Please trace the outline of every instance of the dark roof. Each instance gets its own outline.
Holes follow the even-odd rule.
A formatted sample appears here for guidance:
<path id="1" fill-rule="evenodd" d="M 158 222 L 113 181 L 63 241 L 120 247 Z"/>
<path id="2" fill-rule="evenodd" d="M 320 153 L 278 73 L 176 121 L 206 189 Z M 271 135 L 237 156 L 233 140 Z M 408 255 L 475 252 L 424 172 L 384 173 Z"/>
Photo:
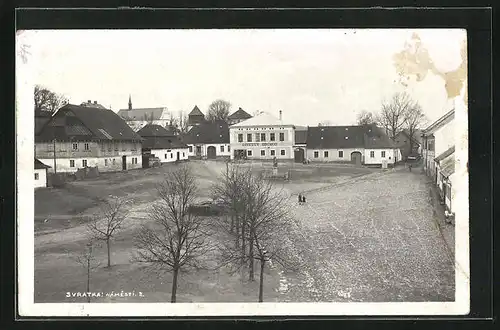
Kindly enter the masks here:
<path id="1" fill-rule="evenodd" d="M 58 110 L 48 123 L 47 122 L 36 138 L 39 141 L 48 141 L 54 138 L 61 141 L 76 140 L 132 140 L 139 141 L 143 139 L 129 127 L 124 120 L 111 110 L 67 104 Z"/>
<path id="2" fill-rule="evenodd" d="M 432 134 L 445 125 L 450 122 L 454 119 L 454 109 L 452 109 L 434 122 L 429 126 L 423 130 L 422 131 L 422 135 L 427 135 Z"/>
<path id="3" fill-rule="evenodd" d="M 238 110 L 229 116 L 228 117 L 229 120 L 236 119 L 247 119 L 252 118 L 252 116 L 246 112 L 241 108 L 238 109 Z"/>
<path id="4" fill-rule="evenodd" d="M 422 141 L 422 131 L 418 129 L 414 131 L 412 139 L 414 142 L 420 145 Z M 404 129 L 395 136 L 403 134 L 409 139 L 410 137 L 409 130 L 405 129 Z"/>
<path id="5" fill-rule="evenodd" d="M 393 141 L 379 128 L 374 125 L 361 125 L 359 126 L 331 126 L 309 127 L 307 133 L 307 147 L 317 149 L 359 148 L 395 148 Z"/>
<path id="6" fill-rule="evenodd" d="M 455 172 L 455 161 L 454 157 L 449 157 L 443 161 L 440 167 L 442 167 L 440 169 L 441 175 L 448 178 L 450 176 Z"/>
<path id="7" fill-rule="evenodd" d="M 35 157 L 34 162 L 34 168 L 37 169 L 43 169 L 50 168 L 50 166 L 46 165 L 37 159 Z"/>
<path id="8" fill-rule="evenodd" d="M 167 108 L 158 107 L 154 108 L 137 108 L 129 110 L 130 109 L 120 109 L 117 114 L 122 118 L 126 120 L 135 120 L 142 121 L 146 119 L 146 117 L 152 117 L 151 120 L 158 120 L 162 118 L 162 114 Z"/>
<path id="9" fill-rule="evenodd" d="M 176 135 L 174 133 L 159 125 L 153 124 L 147 124 L 138 131 L 137 134 L 144 138 L 146 137 L 163 136 L 172 136 Z"/>
<path id="10" fill-rule="evenodd" d="M 442 153 L 435 158 L 434 160 L 439 163 L 441 161 L 453 154 L 455 151 L 455 146 L 452 146 Z"/>
<path id="11" fill-rule="evenodd" d="M 229 143 L 229 129 L 228 124 L 222 120 L 218 120 L 213 122 L 203 122 L 199 125 L 194 127 L 189 130 L 189 132 L 183 135 L 182 139 L 185 143 L 190 144 L 196 144 L 200 143 L 204 144 L 209 143 Z"/>
<path id="12" fill-rule="evenodd" d="M 308 131 L 306 130 L 295 130 L 295 144 L 306 144 L 307 140 Z"/>
<path id="13" fill-rule="evenodd" d="M 94 108 L 107 109 L 96 101 L 93 102 L 89 100 L 88 102 L 84 102 L 80 104 L 80 106 L 87 107 L 92 107 Z"/>
<path id="14" fill-rule="evenodd" d="M 50 121 L 50 117 L 41 116 L 37 116 L 36 118 L 35 116 L 35 135 L 39 134 L 46 123 Z"/>
<path id="15" fill-rule="evenodd" d="M 188 116 L 204 116 L 204 115 L 201 111 L 197 106 L 198 105 L 195 105 L 191 112 L 190 112 Z"/>
<path id="16" fill-rule="evenodd" d="M 145 137 L 142 143 L 142 149 L 176 149 L 187 148 L 189 147 L 176 136 L 148 136 L 150 137 Z"/>

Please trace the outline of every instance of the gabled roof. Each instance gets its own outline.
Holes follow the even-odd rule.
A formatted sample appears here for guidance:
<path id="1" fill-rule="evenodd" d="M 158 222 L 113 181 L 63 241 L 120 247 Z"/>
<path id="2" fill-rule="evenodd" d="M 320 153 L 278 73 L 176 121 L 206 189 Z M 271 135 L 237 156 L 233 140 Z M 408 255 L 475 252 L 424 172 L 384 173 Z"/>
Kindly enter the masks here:
<path id="1" fill-rule="evenodd" d="M 174 133 L 159 125 L 153 124 L 147 124 L 138 131 L 137 132 L 141 137 L 146 138 L 144 137 L 165 136 L 172 136 L 176 135 Z"/>
<path id="2" fill-rule="evenodd" d="M 429 126 L 425 129 L 422 131 L 422 135 L 429 135 L 434 133 L 442 127 L 453 120 L 454 118 L 454 109 L 452 109 Z"/>
<path id="3" fill-rule="evenodd" d="M 176 136 L 149 136 L 144 138 L 144 140 L 142 143 L 142 149 L 179 149 L 187 148 L 189 147 Z"/>
<path id="4" fill-rule="evenodd" d="M 442 153 L 435 158 L 434 160 L 439 163 L 441 161 L 453 154 L 455 151 L 455 146 L 452 146 Z"/>
<path id="5" fill-rule="evenodd" d="M 307 140 L 308 131 L 306 130 L 295 130 L 295 144 L 306 144 Z"/>
<path id="6" fill-rule="evenodd" d="M 452 175 L 455 171 L 455 160 L 454 156 L 452 156 L 443 160 L 443 161 L 440 165 L 440 174 L 447 178 Z"/>
<path id="7" fill-rule="evenodd" d="M 79 140 L 131 140 L 140 141 L 143 139 L 129 127 L 124 120 L 111 110 L 67 104 L 61 108 L 52 116 L 50 121 L 46 123 L 36 138 L 37 141 L 49 141 L 55 138 L 60 141 Z"/>
<path id="8" fill-rule="evenodd" d="M 293 126 L 293 124 L 289 124 L 285 123 L 272 115 L 266 112 L 262 112 L 257 115 L 249 119 L 243 121 L 239 123 L 233 125 L 230 127 L 243 127 L 264 126 Z"/>
<path id="9" fill-rule="evenodd" d="M 95 100 L 93 104 L 92 101 L 89 100 L 88 102 L 84 102 L 80 104 L 80 106 L 87 107 L 91 107 L 96 108 L 105 109 L 105 107 L 98 103 L 97 104 L 97 100 L 96 102 Z"/>
<path id="10" fill-rule="evenodd" d="M 327 126 L 309 127 L 307 137 L 307 148 L 318 149 L 360 148 L 370 148 L 374 149 L 381 148 L 395 148 L 393 141 L 379 128 L 374 125 L 361 125 L 359 126 Z"/>
<path id="11" fill-rule="evenodd" d="M 191 112 L 187 115 L 190 116 L 204 116 L 204 115 L 201 111 L 197 106 L 198 105 L 195 105 Z"/>
<path id="12" fill-rule="evenodd" d="M 117 114 L 122 118 L 126 120 L 133 120 L 142 121 L 147 119 L 158 120 L 163 119 L 163 113 L 168 109 L 164 107 L 157 107 L 153 108 L 135 108 L 130 110 L 128 109 L 120 109 Z"/>
<path id="13" fill-rule="evenodd" d="M 414 142 L 420 145 L 422 142 L 422 130 L 416 129 L 413 134 L 413 136 L 412 138 Z M 400 134 L 405 135 L 408 139 L 410 138 L 410 134 L 408 130 L 409 129 L 404 129 L 396 135 L 396 136 Z"/>
<path id="14" fill-rule="evenodd" d="M 34 162 L 34 169 L 42 169 L 51 168 L 50 166 L 46 165 L 37 159 L 35 157 Z"/>
<path id="15" fill-rule="evenodd" d="M 248 119 L 253 117 L 245 111 L 240 107 L 237 111 L 230 115 L 228 117 L 229 120 Z"/>
<path id="16" fill-rule="evenodd" d="M 182 141 L 188 144 L 199 144 L 216 143 L 229 144 L 229 128 L 227 122 L 220 120 L 212 122 L 203 122 L 196 126 L 195 126 L 182 136 Z"/>

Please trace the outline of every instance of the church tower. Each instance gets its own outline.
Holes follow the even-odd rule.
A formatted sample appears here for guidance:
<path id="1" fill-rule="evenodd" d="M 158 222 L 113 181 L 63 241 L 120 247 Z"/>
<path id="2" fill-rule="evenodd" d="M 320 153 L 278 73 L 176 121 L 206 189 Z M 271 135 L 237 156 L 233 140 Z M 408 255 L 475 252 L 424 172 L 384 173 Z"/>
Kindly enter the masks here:
<path id="1" fill-rule="evenodd" d="M 132 110 L 132 106 L 131 95 L 129 94 L 128 109 L 128 110 Z"/>

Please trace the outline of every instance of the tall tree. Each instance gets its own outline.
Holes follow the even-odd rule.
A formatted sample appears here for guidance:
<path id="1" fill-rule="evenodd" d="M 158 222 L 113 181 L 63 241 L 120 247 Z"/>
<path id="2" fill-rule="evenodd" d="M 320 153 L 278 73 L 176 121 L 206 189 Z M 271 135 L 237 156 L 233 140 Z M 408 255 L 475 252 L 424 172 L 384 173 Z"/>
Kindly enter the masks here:
<path id="1" fill-rule="evenodd" d="M 376 120 L 380 126 L 384 128 L 388 134 L 390 138 L 394 140 L 395 136 L 404 128 L 405 123 L 405 119 L 409 111 L 414 108 L 416 104 L 406 92 L 399 92 L 395 93 L 389 101 L 384 101 L 382 104 L 380 113 L 378 115 Z"/>
<path id="2" fill-rule="evenodd" d="M 214 101 L 209 105 L 207 115 L 207 120 L 209 121 L 222 120 L 227 121 L 231 107 L 231 103 L 227 101 L 220 99 Z"/>
<path id="3" fill-rule="evenodd" d="M 54 112 L 64 105 L 68 103 L 68 99 L 64 95 L 56 93 L 40 85 L 36 85 L 34 91 L 34 98 L 35 106 L 34 108 L 36 112 L 41 111 L 45 111 Z"/>
<path id="4" fill-rule="evenodd" d="M 92 239 L 89 239 L 87 242 L 83 251 L 75 256 L 70 256 L 85 269 L 86 273 L 86 288 L 87 302 L 90 302 L 91 295 L 90 294 L 91 272 L 100 266 L 100 261 L 95 257 L 94 250 L 96 245 Z"/>
<path id="5" fill-rule="evenodd" d="M 124 198 L 116 197 L 112 197 L 104 202 L 101 206 L 99 211 L 87 225 L 89 231 L 94 239 L 104 241 L 107 247 L 107 266 L 111 267 L 111 241 L 122 227 L 123 223 L 127 216 L 127 212 L 125 209 L 127 202 Z"/>
<path id="6" fill-rule="evenodd" d="M 409 108 L 405 115 L 404 120 L 404 126 L 408 133 L 409 137 L 410 148 L 410 152 L 413 152 L 414 142 L 416 138 L 416 132 L 424 122 L 426 118 L 423 112 L 422 108 L 418 102 L 415 102 L 413 106 Z"/>
<path id="7" fill-rule="evenodd" d="M 164 181 L 156 186 L 159 199 L 152 207 L 149 214 L 153 222 L 152 226 L 143 225 L 136 238 L 137 253 L 135 257 L 135 261 L 147 263 L 172 273 L 173 277 L 172 283 L 171 302 L 176 303 L 178 278 L 180 271 L 186 271 L 193 267 L 197 268 L 201 267 L 201 260 L 211 249 L 210 243 L 207 239 L 208 235 L 205 226 L 205 221 L 203 217 L 199 217 L 189 212 L 189 206 L 193 203 L 196 196 L 198 185 L 193 174 L 188 166 L 183 166 L 173 171 L 168 173 Z"/>
<path id="8" fill-rule="evenodd" d="M 182 134 L 187 132 L 188 130 L 188 116 L 182 111 L 180 111 L 176 116 L 172 113 L 170 113 L 170 118 L 168 127 L 169 129 L 177 134 Z"/>
<path id="9" fill-rule="evenodd" d="M 373 124 L 375 123 L 375 119 L 373 113 L 365 110 L 362 110 L 357 116 L 357 120 L 356 120 L 358 125 L 368 125 Z"/>

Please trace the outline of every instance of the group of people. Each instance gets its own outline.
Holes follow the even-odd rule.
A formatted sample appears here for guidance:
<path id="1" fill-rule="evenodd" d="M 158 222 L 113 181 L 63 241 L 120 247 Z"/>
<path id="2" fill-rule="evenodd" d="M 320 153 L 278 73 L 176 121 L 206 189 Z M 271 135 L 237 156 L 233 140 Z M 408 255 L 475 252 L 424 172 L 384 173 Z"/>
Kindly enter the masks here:
<path id="1" fill-rule="evenodd" d="M 299 205 L 305 204 L 306 203 L 306 199 L 305 195 L 300 194 L 299 193 L 298 198 Z"/>

